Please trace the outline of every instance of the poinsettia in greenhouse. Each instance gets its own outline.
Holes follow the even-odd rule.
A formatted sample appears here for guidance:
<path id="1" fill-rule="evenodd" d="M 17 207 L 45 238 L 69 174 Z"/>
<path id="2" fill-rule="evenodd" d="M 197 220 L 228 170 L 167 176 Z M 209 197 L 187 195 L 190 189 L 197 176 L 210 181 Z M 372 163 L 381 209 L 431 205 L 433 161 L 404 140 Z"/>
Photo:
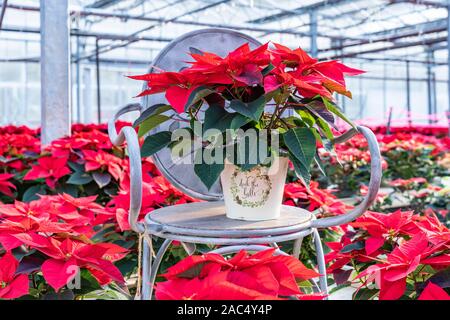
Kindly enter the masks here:
<path id="1" fill-rule="evenodd" d="M 170 267 L 164 275 L 167 281 L 156 284 L 156 298 L 164 300 L 206 300 L 223 299 L 228 300 L 277 299 L 285 297 L 299 295 L 301 299 L 303 295 L 298 286 L 297 281 L 305 281 L 320 275 L 313 270 L 307 268 L 298 260 L 290 256 L 280 255 L 274 255 L 274 248 L 251 255 L 243 250 L 238 253 L 232 258 L 228 260 L 220 255 L 211 253 L 200 256 L 191 256 Z M 314 297 L 323 299 L 325 295 L 315 295 Z"/>
<path id="2" fill-rule="evenodd" d="M 23 180 L 33 180 L 38 179 L 45 178 L 46 184 L 51 188 L 55 188 L 56 183 L 58 179 L 71 173 L 71 171 L 67 165 L 67 158 L 60 158 L 49 156 L 47 157 L 42 157 L 37 160 L 38 164 L 32 166 L 30 171 L 24 176 Z"/>
<path id="3" fill-rule="evenodd" d="M 390 214 L 386 214 L 374 212 L 368 212 L 357 220 L 357 222 L 351 223 L 351 226 L 358 228 L 359 227 L 364 229 L 369 233 L 370 237 L 365 242 L 365 252 L 369 255 L 376 251 L 383 245 L 385 241 L 395 241 L 399 234 L 412 235 L 418 232 L 418 228 L 413 219 L 413 212 L 404 212 L 399 210 Z"/>
<path id="4" fill-rule="evenodd" d="M 85 169 L 87 172 L 96 170 L 101 169 L 106 169 L 117 181 L 122 179 L 121 159 L 114 156 L 106 152 L 100 150 L 94 151 L 96 150 L 82 150 L 85 162 Z"/>
<path id="5" fill-rule="evenodd" d="M 323 213 L 333 215 L 342 214 L 352 207 L 346 205 L 337 199 L 338 198 L 332 194 L 333 190 L 324 190 L 319 188 L 319 184 L 313 180 L 310 184 L 309 188 L 307 188 L 302 184 L 296 182 L 285 184 L 284 195 L 285 200 L 284 204 L 303 207 L 310 211 L 313 211 L 320 208 Z"/>
<path id="6" fill-rule="evenodd" d="M 294 171 L 307 188 L 310 182 L 310 168 L 314 160 L 319 161 L 315 151 L 317 145 L 329 145 L 322 142 L 334 139 L 331 127 L 335 126 L 334 119 L 338 117 L 355 126 L 339 109 L 335 104 L 334 93 L 352 97 L 346 86 L 344 76 L 360 75 L 363 71 L 348 67 L 337 61 L 320 62 L 310 56 L 300 48 L 293 50 L 279 44 L 265 44 L 253 49 L 246 43 L 223 57 L 212 53 L 195 50 L 191 55 L 194 61 L 188 62 L 189 66 L 178 72 L 159 71 L 131 77 L 136 80 L 144 80 L 148 87 L 138 96 L 142 96 L 165 93 L 168 105 L 157 104 L 150 107 L 135 121 L 134 126 L 139 128 L 139 136 L 144 136 L 152 129 L 167 121 L 183 121 L 174 114 L 183 114 L 189 118 L 191 141 L 203 141 L 196 155 L 211 145 L 207 129 L 216 129 L 215 137 L 220 137 L 220 144 L 216 138 L 214 146 L 217 150 L 235 148 L 241 141 L 239 134 L 227 135 L 231 131 L 255 130 L 256 133 L 280 137 L 280 143 L 271 143 L 272 139 L 268 139 L 264 152 L 272 156 L 268 157 L 259 156 L 256 160 L 242 154 L 241 147 L 235 152 L 215 152 L 214 161 L 203 161 L 194 165 L 195 173 L 207 188 L 211 189 L 224 169 L 225 160 L 246 170 L 274 162 L 276 158 L 289 158 L 294 165 Z M 172 131 L 163 131 L 152 134 L 145 139 L 143 150 L 144 156 L 150 156 L 166 147 L 174 149 L 185 142 L 172 141 Z M 205 134 L 195 128 L 200 122 Z M 249 148 L 258 148 L 256 143 L 251 143 Z M 268 111 L 266 106 L 270 106 L 273 111 Z M 292 111 L 288 116 L 286 111 Z"/>
<path id="7" fill-rule="evenodd" d="M 27 294 L 29 289 L 29 282 L 28 275 L 24 274 L 16 274 L 19 263 L 15 257 L 10 253 L 12 252 L 7 252 L 4 256 L 0 258 L 0 299 L 15 299 Z"/>
<path id="8" fill-rule="evenodd" d="M 431 282 L 425 287 L 425 288 L 419 297 L 418 300 L 450 300 L 450 296 L 447 292 L 437 285 L 436 285 Z"/>
<path id="9" fill-rule="evenodd" d="M 339 243 L 331 243 L 327 244 L 333 251 L 326 255 L 326 261 L 331 262 L 329 269 L 336 277 L 342 274 L 345 266 L 352 265 L 356 276 L 354 280 L 361 280 L 358 291 L 372 290 L 372 296 L 378 295 L 380 299 L 385 300 L 398 299 L 404 296 L 412 298 L 418 297 L 417 291 L 421 283 L 433 280 L 433 276 L 450 267 L 449 252 L 450 239 L 448 235 L 448 229 L 433 215 L 422 216 L 408 212 L 398 211 L 390 214 L 374 213 L 358 218 L 356 222 L 351 224 L 355 231 L 346 233 Z M 434 238 L 434 229 L 439 229 L 439 238 Z M 345 277 L 350 278 L 350 272 Z"/>
<path id="10" fill-rule="evenodd" d="M 370 266 L 364 271 L 359 274 L 357 278 L 367 277 L 366 281 L 379 281 L 380 289 L 380 299 L 385 300 L 399 299 L 405 293 L 407 282 L 407 277 L 411 274 L 416 271 L 420 264 L 426 264 L 425 259 L 432 254 L 442 249 L 442 245 L 434 246 L 429 246 L 428 238 L 422 233 L 417 233 L 412 239 L 402 243 L 386 256 L 386 260 L 378 264 Z"/>
<path id="11" fill-rule="evenodd" d="M 121 273 L 114 265 L 113 262 L 121 258 L 126 254 L 126 250 L 110 243 L 96 244 L 85 243 L 80 241 L 74 241 L 69 238 L 59 241 L 54 238 L 49 238 L 46 246 L 37 247 L 38 250 L 46 254 L 49 258 L 42 265 L 42 272 L 46 281 L 57 291 L 75 277 L 79 268 L 87 268 L 100 284 L 105 284 L 112 281 L 125 282 Z"/>
<path id="12" fill-rule="evenodd" d="M 96 297 L 106 298 L 101 294 L 136 273 L 137 238 L 129 229 L 128 220 L 129 198 L 129 172 L 128 161 L 123 148 L 111 147 L 105 125 L 77 125 L 73 125 L 73 136 L 59 139 L 41 151 L 38 130 L 14 126 L 0 127 L 0 202 L 0 268 L 0 299 L 20 298 L 40 299 L 55 291 L 43 275 L 42 265 L 48 260 L 45 270 L 57 271 L 55 278 L 49 281 L 57 288 L 73 276 L 74 271 L 80 270 L 83 286 L 81 290 L 61 287 L 58 292 L 73 291 L 77 300 L 94 291 Z M 428 177 L 427 183 L 421 183 L 422 179 L 408 188 L 427 195 L 421 198 L 414 197 L 414 214 L 410 210 L 392 213 L 370 212 L 353 224 L 322 232 L 331 250 L 327 255 L 328 273 L 342 286 L 349 284 L 360 288 L 354 295 L 355 299 L 380 296 L 380 284 L 384 284 L 382 298 L 397 294 L 400 281 L 381 281 L 381 274 L 387 267 L 399 276 L 415 266 L 415 261 L 398 262 L 387 258 L 401 245 L 423 233 L 428 242 L 427 247 L 421 254 L 420 264 L 402 280 L 407 284 L 401 299 L 446 299 L 449 290 L 442 281 L 450 266 L 449 250 L 450 232 L 445 224 L 444 214 L 447 203 L 444 186 L 436 187 Z M 378 133 L 379 142 L 389 146 L 383 153 L 385 160 L 396 167 L 385 171 L 385 181 L 424 177 L 430 172 L 445 173 L 436 160 L 444 158 L 449 149 L 448 140 L 411 131 L 415 136 L 395 133 L 388 137 Z M 342 190 L 333 183 L 340 173 L 340 164 L 332 175 L 324 163 L 328 184 L 319 179 L 307 189 L 291 173 L 284 194 L 285 203 L 316 211 L 322 215 L 338 215 L 351 208 L 335 196 Z M 265 295 L 276 298 L 260 288 L 252 289 L 251 281 L 231 283 L 227 276 L 233 271 L 226 264 L 217 275 L 205 268 L 206 279 L 194 278 L 182 281 L 177 276 L 161 283 L 161 298 L 182 298 L 194 295 L 198 299 L 207 296 L 219 279 L 229 296 L 250 297 Z M 149 158 L 143 160 L 144 194 L 142 216 L 156 208 L 194 200 L 174 188 L 158 171 Z M 354 171 L 361 175 L 351 177 L 368 177 L 366 146 L 358 135 L 345 144 L 336 146 L 336 152 L 349 178 Z M 22 179 L 32 167 L 39 166 L 38 159 L 50 156 L 67 160 L 66 166 L 71 172 L 59 178 L 49 177 L 56 182 L 53 189 L 48 186 L 44 178 L 28 180 Z M 120 169 L 120 181 L 111 175 L 110 180 L 102 179 L 109 173 L 107 165 L 86 172 L 84 150 L 100 150 L 109 154 Z M 162 272 L 167 273 L 166 267 L 173 265 L 185 256 L 180 246 L 175 246 L 167 252 Z M 402 176 L 398 168 L 418 154 L 424 157 L 410 168 L 414 171 Z M 72 258 L 67 260 L 62 256 L 60 244 L 67 240 L 67 248 L 88 247 L 80 251 L 72 249 Z M 314 265 L 314 254 L 307 248 L 308 238 L 301 255 L 306 265 Z M 323 295 L 312 295 L 300 282 L 302 294 L 293 294 L 300 299 L 322 299 Z M 92 250 L 97 259 L 87 262 L 83 250 Z M 371 266 L 375 266 L 371 274 L 354 279 Z M 108 262 L 120 269 L 121 277 L 117 272 Z M 274 266 L 269 272 L 275 274 L 279 268 Z M 15 263 L 11 257 L 3 258 L 10 253 L 15 256 Z M 356 163 L 355 167 L 348 165 L 351 159 Z M 3 269 L 14 270 L 1 274 Z M 165 290 L 164 283 L 172 283 Z M 232 259 L 219 259 L 228 263 Z M 362 188 L 358 185 L 353 194 Z M 420 149 L 426 143 L 426 149 Z M 289 243 L 284 249 L 289 250 Z"/>
<path id="13" fill-rule="evenodd" d="M 16 187 L 11 181 L 7 181 L 10 179 L 15 176 L 13 175 L 15 174 L 9 174 L 5 173 L 7 174 L 0 174 L 0 193 L 2 193 L 10 197 L 12 197 L 14 196 L 13 192 L 16 188 Z"/>
<path id="14" fill-rule="evenodd" d="M 5 250 L 25 251 L 24 263 L 34 265 L 32 272 L 42 272 L 45 281 L 57 291 L 75 277 L 81 268 L 88 270 L 93 277 L 102 285 L 115 281 L 119 283 L 123 282 L 123 276 L 113 263 L 125 257 L 128 250 L 112 243 L 93 243 L 89 238 L 96 234 L 93 227 L 99 224 L 97 216 L 109 213 L 101 206 L 93 202 L 96 196 L 76 199 L 66 194 L 51 196 L 42 196 L 41 199 L 25 203 L 17 201 L 13 204 L 0 205 L 0 243 Z"/>

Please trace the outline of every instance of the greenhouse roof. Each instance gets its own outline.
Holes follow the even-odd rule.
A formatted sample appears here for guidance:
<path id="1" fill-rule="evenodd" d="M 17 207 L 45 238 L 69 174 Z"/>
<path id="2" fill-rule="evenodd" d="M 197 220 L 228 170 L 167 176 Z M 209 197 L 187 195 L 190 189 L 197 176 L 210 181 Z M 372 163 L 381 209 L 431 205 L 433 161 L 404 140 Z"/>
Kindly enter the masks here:
<path id="1" fill-rule="evenodd" d="M 208 27 L 225 27 L 240 30 L 264 42 L 269 40 L 282 42 L 293 47 L 300 46 L 322 58 L 341 57 L 357 57 L 361 58 L 427 61 L 430 51 L 435 52 L 436 64 L 447 64 L 447 1 L 431 0 L 375 0 L 371 1 L 349 0 L 329 0 L 325 1 L 309 0 L 296 1 L 280 0 L 129 0 L 70 0 L 72 39 L 76 38 L 79 50 L 72 49 L 73 55 L 77 51 L 76 59 L 91 59 L 95 56 L 97 43 L 104 61 L 142 62 L 147 63 L 167 42 L 188 31 Z M 39 0 L 0 0 L 7 4 L 0 34 L 0 39 L 39 41 Z M 37 59 L 38 57 L 20 57 L 7 55 L 2 60 L 16 60 Z M 127 58 L 132 56 L 133 61 Z"/>

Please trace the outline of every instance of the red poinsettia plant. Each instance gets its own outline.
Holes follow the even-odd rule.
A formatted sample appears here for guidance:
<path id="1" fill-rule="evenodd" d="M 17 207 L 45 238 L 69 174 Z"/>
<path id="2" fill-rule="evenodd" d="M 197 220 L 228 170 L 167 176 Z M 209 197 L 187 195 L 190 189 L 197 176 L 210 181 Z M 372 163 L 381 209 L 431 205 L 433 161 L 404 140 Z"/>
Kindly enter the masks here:
<path id="1" fill-rule="evenodd" d="M 46 299 L 58 297 L 67 299 L 100 298 L 118 298 L 110 295 L 116 283 L 124 289 L 123 280 L 118 271 L 127 279 L 136 272 L 137 236 L 129 231 L 128 217 L 129 203 L 129 164 L 123 148 L 113 148 L 107 135 L 105 125 L 77 125 L 73 126 L 73 136 L 60 138 L 41 151 L 38 130 L 14 126 L 0 127 L 0 260 L 0 299 Z M 322 233 L 331 250 L 327 257 L 330 275 L 342 286 L 349 283 L 357 289 L 354 299 L 380 298 L 423 299 L 447 299 L 449 290 L 446 284 L 450 262 L 448 258 L 448 229 L 444 222 L 439 222 L 429 210 L 418 213 L 405 212 L 389 214 L 371 212 L 351 225 Z M 336 189 L 325 189 L 317 182 L 312 182 L 308 190 L 292 176 L 284 191 L 285 203 L 316 211 L 322 215 L 339 215 L 350 207 L 335 196 Z M 141 218 L 156 208 L 194 200 L 172 187 L 150 160 L 144 158 L 142 162 L 143 174 L 143 201 Z M 277 287 L 272 277 L 268 289 L 253 290 L 251 281 L 234 280 L 235 275 L 225 278 L 223 273 L 244 272 L 257 281 L 260 270 L 271 270 L 260 274 L 273 274 L 280 288 L 284 287 L 285 279 L 275 261 L 256 256 L 256 269 L 245 268 L 234 260 L 235 267 L 221 264 L 221 285 L 230 286 L 230 281 L 240 294 L 252 298 L 258 294 L 285 299 L 285 293 L 274 294 Z M 416 133 L 412 134 L 397 133 L 389 136 L 379 134 L 378 138 L 387 161 L 397 164 L 399 160 L 392 151 L 402 148 L 413 154 L 424 144 L 440 154 L 448 152 L 450 140 Z M 205 279 L 214 279 L 206 268 L 201 277 L 183 279 L 193 280 L 194 291 L 180 280 L 180 286 L 168 285 L 166 292 L 162 283 L 160 299 L 184 298 L 199 292 L 194 298 L 206 297 L 209 285 Z M 406 191 L 430 186 L 421 178 L 394 180 L 399 177 L 386 170 L 386 178 L 394 187 Z M 347 143 L 336 149 L 341 161 L 345 162 L 354 148 L 362 151 L 352 157 L 366 159 L 365 144 L 356 136 Z M 180 246 L 175 246 L 168 251 L 164 268 L 174 264 L 186 255 Z M 287 263 L 287 267 L 300 286 L 301 295 L 288 293 L 303 299 L 322 297 L 308 295 L 307 283 L 297 276 L 291 264 Z M 300 259 L 308 265 L 313 261 L 306 238 Z M 422 164 L 420 170 L 434 165 L 428 161 Z M 443 194 L 441 208 L 449 203 Z M 442 219 L 443 212 L 431 207 Z M 82 289 L 76 289 L 79 275 Z M 412 249 L 413 245 L 424 250 L 420 252 Z M 167 280 L 178 283 L 178 276 Z M 52 163 L 57 161 L 62 165 L 56 168 Z M 429 196 L 420 200 L 429 203 Z M 23 179 L 27 176 L 37 175 L 32 179 Z M 419 264 L 414 256 L 420 254 Z M 247 255 L 244 261 L 255 257 Z M 67 289 L 72 284 L 76 285 L 74 289 Z M 419 178 L 421 171 L 413 174 Z M 289 243 L 283 249 L 289 250 Z M 232 259 L 223 259 L 229 263 Z"/>
<path id="2" fill-rule="evenodd" d="M 23 297 L 29 299 L 55 298 L 81 298 L 98 289 L 124 285 L 124 277 L 134 272 L 136 267 L 126 261 L 135 259 L 136 236 L 129 232 L 128 216 L 129 206 L 129 165 L 123 148 L 112 148 L 104 125 L 74 125 L 72 136 L 57 139 L 41 151 L 38 130 L 12 126 L 0 128 L 0 165 L 3 172 L 0 176 L 0 299 L 13 299 Z M 142 216 L 155 208 L 178 202 L 191 201 L 188 197 L 174 189 L 157 171 L 154 164 L 144 158 L 142 162 L 144 180 Z M 81 286 L 68 288 L 77 283 Z"/>
<path id="3" fill-rule="evenodd" d="M 441 299 L 450 299 L 446 292 L 449 288 L 447 281 L 450 270 L 450 230 L 442 224 L 432 211 L 428 210 L 424 216 L 408 211 L 403 212 L 399 210 L 390 214 L 370 212 L 359 218 L 348 226 L 347 231 L 339 242 L 326 243 L 332 251 L 326 255 L 326 260 L 329 264 L 328 272 L 332 273 L 337 284 L 351 284 L 350 278 L 357 288 L 354 297 L 367 299 L 376 298 L 383 300 L 427 298 L 435 294 Z"/>
<path id="4" fill-rule="evenodd" d="M 170 267 L 163 276 L 167 281 L 159 282 L 156 286 L 156 298 L 163 300 L 242 300 L 282 299 L 289 297 L 295 297 L 301 299 L 322 299 L 326 296 L 320 293 L 306 295 L 299 288 L 298 283 L 320 276 L 316 271 L 307 268 L 298 260 L 291 256 L 283 255 L 274 255 L 275 248 L 262 251 L 251 255 L 243 249 L 229 260 L 218 254 L 210 253 L 198 256 L 191 256 Z"/>
<path id="5" fill-rule="evenodd" d="M 325 140 L 334 139 L 331 129 L 334 125 L 334 116 L 341 118 L 353 125 L 338 108 L 333 97 L 334 92 L 351 98 L 351 93 L 347 90 L 344 75 L 360 75 L 363 71 L 351 68 L 337 61 L 320 61 L 311 57 L 300 48 L 292 50 L 282 45 L 266 43 L 252 50 L 247 43 L 223 57 L 196 49 L 191 54 L 192 62 L 185 68 L 177 72 L 156 70 L 152 73 L 130 77 L 134 79 L 147 81 L 147 88 L 138 96 L 143 96 L 164 93 L 169 104 L 157 104 L 147 109 L 135 123 L 141 136 L 157 126 L 169 120 L 188 121 L 193 140 L 202 140 L 202 149 L 208 148 L 208 143 L 214 141 L 214 148 L 224 148 L 241 143 L 239 135 L 228 137 L 226 131 L 230 131 L 254 129 L 258 132 L 265 131 L 272 135 L 281 134 L 281 140 L 276 147 L 269 142 L 267 146 L 267 154 L 273 156 L 288 156 L 293 163 L 298 176 L 308 187 L 310 179 L 310 167 L 316 155 L 316 144 L 328 145 Z M 238 147 L 236 159 L 227 152 L 223 155 L 215 155 L 222 159 L 213 163 L 195 163 L 195 172 L 206 187 L 210 188 L 218 178 L 223 169 L 224 159 L 247 170 L 257 165 L 271 163 L 268 159 L 263 157 L 250 160 L 244 156 L 240 157 Z M 177 141 L 172 141 L 171 131 L 162 131 L 147 137 L 144 154 L 149 156 L 168 146 L 174 147 Z M 258 143 L 250 144 L 248 154 L 253 153 L 258 147 Z M 215 133 L 211 135 L 207 133 L 209 129 L 216 129 Z M 197 128 L 200 122 L 202 129 L 200 134 Z M 218 141 L 217 136 L 221 136 L 222 145 Z"/>
<path id="6" fill-rule="evenodd" d="M 40 199 L 26 203 L 16 201 L 12 204 L 1 204 L 0 209 L 0 255 L 4 252 L 3 257 L 0 261 L 0 282 L 2 289 L 12 286 L 8 292 L 4 290 L 5 298 L 15 298 L 28 293 L 28 276 L 36 278 L 38 273 L 42 275 L 46 282 L 57 292 L 75 278 L 79 273 L 81 269 L 85 269 L 102 285 L 115 281 L 119 283 L 124 283 L 122 274 L 113 263 L 123 258 L 127 254 L 128 250 L 112 243 L 93 242 L 90 238 L 96 234 L 95 227 L 110 219 L 111 214 L 94 202 L 96 197 L 82 198 L 76 199 L 66 194 L 51 196 L 44 196 Z M 13 255 L 20 257 L 21 273 L 16 277 L 14 272 L 20 264 Z"/>

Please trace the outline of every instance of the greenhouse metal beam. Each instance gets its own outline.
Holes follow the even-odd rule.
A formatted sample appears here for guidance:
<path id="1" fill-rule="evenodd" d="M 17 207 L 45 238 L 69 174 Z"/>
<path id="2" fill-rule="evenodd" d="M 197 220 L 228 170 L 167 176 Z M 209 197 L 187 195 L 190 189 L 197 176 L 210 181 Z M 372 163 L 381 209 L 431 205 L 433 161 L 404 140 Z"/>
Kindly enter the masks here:
<path id="1" fill-rule="evenodd" d="M 70 78 L 70 40 L 69 21 L 68 0 L 40 0 L 41 9 L 40 13 L 41 33 L 41 126 L 42 130 L 41 135 L 41 141 L 43 146 L 48 145 L 52 141 L 63 136 L 70 134 L 71 117 Z"/>
<path id="2" fill-rule="evenodd" d="M 414 26 L 402 27 L 396 29 L 392 29 L 380 32 L 365 34 L 363 35 L 365 39 L 360 41 L 359 40 L 348 43 L 343 42 L 343 44 L 338 46 L 333 46 L 329 48 L 320 50 L 318 51 L 323 52 L 338 50 L 345 48 L 380 42 L 390 42 L 401 39 L 405 38 L 421 36 L 421 35 L 442 32 L 447 30 L 447 19 L 441 19 L 434 21 L 425 23 Z"/>
<path id="3" fill-rule="evenodd" d="M 108 40 L 129 40 L 130 38 L 129 36 L 115 35 L 117 34 L 102 33 L 90 32 L 78 30 L 71 30 L 70 35 L 73 36 L 96 38 Z M 8 32 L 30 33 L 35 34 L 40 34 L 40 29 L 36 28 L 20 28 L 13 26 L 6 26 L 1 30 Z M 161 37 L 139 37 L 139 41 L 148 41 L 165 42 L 169 42 L 173 40 L 173 38 Z"/>
<path id="4" fill-rule="evenodd" d="M 308 5 L 299 7 L 295 9 L 289 10 L 284 10 L 281 12 L 267 16 L 248 21 L 248 23 L 260 24 L 267 23 L 280 20 L 293 15 L 298 15 L 308 13 L 311 11 L 317 10 L 330 5 L 337 5 L 356 1 L 354 0 L 326 0 L 322 1 Z"/>
<path id="5" fill-rule="evenodd" d="M 445 18 L 441 19 L 438 19 L 417 24 L 404 26 L 392 29 L 391 29 L 369 33 L 364 33 L 363 36 L 370 37 L 379 37 L 395 35 L 402 34 L 409 32 L 426 32 L 426 30 L 439 28 L 440 29 L 444 28 L 445 30 L 447 19 Z"/>
<path id="6" fill-rule="evenodd" d="M 434 7 L 446 7 L 446 4 L 432 1 L 422 0 L 390 0 L 389 3 L 409 3 L 418 5 L 422 5 Z"/>
<path id="7" fill-rule="evenodd" d="M 129 39 L 123 40 L 123 43 L 115 44 L 109 44 L 98 47 L 97 46 L 95 51 L 91 52 L 80 58 L 81 59 L 88 59 L 101 54 L 120 48 L 125 47 L 133 43 L 140 41 L 140 34 L 147 31 L 151 30 L 159 26 L 154 24 L 149 26 L 142 29 L 136 31 L 129 35 Z M 188 15 L 194 14 L 202 11 L 230 1 L 231 0 L 223 0 L 213 3 L 185 12 L 166 21 L 165 23 L 170 23 L 176 21 L 180 18 L 184 17 Z"/>
<path id="8" fill-rule="evenodd" d="M 310 13 L 310 53 L 313 57 L 317 57 L 318 53 L 317 40 L 318 24 L 317 17 L 317 10 L 312 10 Z"/>
<path id="9" fill-rule="evenodd" d="M 426 46 L 447 41 L 447 36 L 443 37 L 439 37 L 434 39 L 429 39 L 420 41 L 400 43 L 397 43 L 392 46 L 388 47 L 382 47 L 378 48 L 352 52 L 347 53 L 338 55 L 333 55 L 326 58 L 347 58 L 357 56 L 362 54 L 382 52 L 383 51 L 387 51 L 404 48 L 418 46 Z"/>
<path id="10" fill-rule="evenodd" d="M 170 22 L 175 24 L 188 25 L 202 27 L 221 28 L 225 28 L 244 31 L 267 33 L 289 34 L 291 35 L 309 37 L 309 33 L 292 30 L 281 30 L 278 28 L 271 28 L 263 27 L 227 24 L 222 23 L 218 24 L 189 20 L 178 20 L 172 21 L 169 19 L 141 16 L 142 15 L 134 15 L 128 14 L 107 12 L 103 10 L 91 9 L 88 10 L 84 9 L 80 10 L 72 11 L 71 14 L 76 14 L 82 16 L 94 16 L 106 18 L 112 18 L 137 20 L 161 23 L 162 24 Z M 33 6 L 11 4 L 7 7 L 16 10 L 35 11 L 39 11 L 39 7 Z M 326 38 L 340 40 L 344 39 L 361 40 L 363 38 L 353 37 L 343 37 L 328 35 L 329 34 L 318 33 L 318 36 Z"/>
<path id="11" fill-rule="evenodd" d="M 114 5 L 120 2 L 120 0 L 98 0 L 89 5 L 85 7 L 88 8 L 106 8 Z"/>
<path id="12" fill-rule="evenodd" d="M 8 0 L 3 0 L 3 1 L 0 14 L 0 30 L 1 30 L 3 22 L 7 7 L 8 3 Z"/>

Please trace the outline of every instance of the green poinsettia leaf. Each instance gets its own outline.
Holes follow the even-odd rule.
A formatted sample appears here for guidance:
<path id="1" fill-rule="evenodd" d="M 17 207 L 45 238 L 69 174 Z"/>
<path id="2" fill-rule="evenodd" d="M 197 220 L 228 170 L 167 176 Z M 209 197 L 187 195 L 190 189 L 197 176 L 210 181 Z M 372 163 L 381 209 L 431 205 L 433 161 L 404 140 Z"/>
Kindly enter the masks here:
<path id="1" fill-rule="evenodd" d="M 185 106 L 184 110 L 186 111 L 190 108 L 189 107 L 198 102 L 209 95 L 215 93 L 215 91 L 205 86 L 199 86 L 191 92 Z"/>
<path id="2" fill-rule="evenodd" d="M 200 50 L 194 47 L 189 47 L 189 50 L 191 54 L 203 55 L 203 51 Z"/>
<path id="3" fill-rule="evenodd" d="M 318 154 L 317 152 L 316 155 L 314 158 L 314 160 L 316 164 L 319 169 L 319 171 L 324 175 L 322 176 L 327 176 L 326 171 L 324 167 L 321 159 Z"/>
<path id="4" fill-rule="evenodd" d="M 230 108 L 243 115 L 255 121 L 259 121 L 264 110 L 265 104 L 266 102 L 264 94 L 257 99 L 251 102 L 247 103 L 243 102 L 239 100 L 232 100 L 230 103 Z"/>
<path id="5" fill-rule="evenodd" d="M 37 195 L 46 195 L 47 193 L 45 184 L 41 185 L 38 185 L 32 186 L 25 191 L 22 197 L 22 201 L 25 202 L 29 202 L 34 200 L 38 200 L 40 197 Z"/>
<path id="6" fill-rule="evenodd" d="M 296 112 L 306 124 L 310 127 L 315 126 L 313 125 L 317 122 L 316 121 L 314 117 L 311 113 L 306 110 L 302 109 L 297 109 Z"/>
<path id="7" fill-rule="evenodd" d="M 142 144 L 141 152 L 141 156 L 143 157 L 147 157 L 151 156 L 165 147 L 167 147 L 171 142 L 172 133 L 169 131 L 163 131 L 146 137 L 146 138 L 143 145 Z"/>
<path id="8" fill-rule="evenodd" d="M 173 109 L 170 105 L 164 104 L 157 104 L 148 108 L 144 111 L 142 113 L 135 121 L 133 124 L 133 128 L 138 126 L 142 123 L 148 118 L 154 115 L 159 114 L 160 114 L 169 110 Z"/>
<path id="9" fill-rule="evenodd" d="M 333 103 L 327 99 L 323 97 L 322 96 L 322 100 L 325 106 L 328 110 L 342 119 L 350 125 L 355 129 L 356 129 L 356 127 L 354 123 L 349 119 L 348 119 L 346 115 L 344 115 L 338 107 Z"/>
<path id="10" fill-rule="evenodd" d="M 308 171 L 315 155 L 316 151 L 316 139 L 313 132 L 310 128 L 292 128 L 282 135 L 285 144 L 289 150 Z"/>
<path id="11" fill-rule="evenodd" d="M 76 172 L 72 174 L 69 178 L 67 182 L 69 184 L 80 185 L 84 185 L 89 183 L 94 180 L 93 179 L 92 176 L 88 173 L 84 172 L 80 172 L 76 171 Z"/>
<path id="12" fill-rule="evenodd" d="M 294 167 L 295 172 L 297 176 L 302 182 L 307 189 L 309 190 L 310 180 L 311 182 L 311 176 L 309 170 L 291 153 L 289 153 L 289 158 L 291 161 Z"/>
<path id="13" fill-rule="evenodd" d="M 95 172 L 91 175 L 99 187 L 101 189 L 108 185 L 111 181 L 111 176 L 109 173 L 105 173 Z"/>
<path id="14" fill-rule="evenodd" d="M 236 130 L 240 128 L 248 123 L 252 121 L 252 119 L 250 119 L 243 115 L 238 113 L 235 113 L 235 115 L 232 120 L 230 125 L 230 129 L 232 130 Z"/>
<path id="15" fill-rule="evenodd" d="M 228 112 L 222 107 L 218 105 L 210 105 L 205 114 L 203 126 L 203 133 L 210 129 L 216 129 L 222 132 L 226 131 L 228 129 L 234 130 L 238 129 L 252 120 L 238 113 L 232 113 Z"/>
<path id="16" fill-rule="evenodd" d="M 263 76 L 265 76 L 269 74 L 275 67 L 272 63 L 269 63 L 269 65 L 266 65 L 268 66 L 264 68 L 261 72 Z"/>
<path id="17" fill-rule="evenodd" d="M 230 128 L 232 121 L 236 114 L 227 112 L 225 109 L 220 106 L 214 104 L 209 106 L 207 110 L 205 111 L 205 115 L 203 125 L 203 130 L 206 131 L 210 129 L 216 129 L 222 132 L 229 128 Z"/>
<path id="18" fill-rule="evenodd" d="M 201 158 L 203 154 L 203 150 L 199 150 L 195 156 L 195 160 L 194 171 L 199 178 L 207 188 L 208 190 L 212 187 L 219 177 L 224 168 L 223 162 L 218 164 L 216 163 L 209 164 L 204 162 Z"/>
<path id="19" fill-rule="evenodd" d="M 139 125 L 138 136 L 141 137 L 148 133 L 150 131 L 171 118 L 165 115 L 160 114 L 156 114 L 151 116 L 145 120 Z"/>
<path id="20" fill-rule="evenodd" d="M 334 139 L 334 136 L 330 127 L 326 121 L 321 118 L 317 118 L 317 122 L 316 122 L 318 126 L 321 130 L 324 135 L 325 135 L 326 139 L 330 140 L 330 141 Z"/>
<path id="21" fill-rule="evenodd" d="M 342 253 L 348 253 L 356 250 L 361 250 L 365 248 L 365 244 L 363 241 L 359 241 L 347 245 L 343 247 L 340 251 Z"/>

